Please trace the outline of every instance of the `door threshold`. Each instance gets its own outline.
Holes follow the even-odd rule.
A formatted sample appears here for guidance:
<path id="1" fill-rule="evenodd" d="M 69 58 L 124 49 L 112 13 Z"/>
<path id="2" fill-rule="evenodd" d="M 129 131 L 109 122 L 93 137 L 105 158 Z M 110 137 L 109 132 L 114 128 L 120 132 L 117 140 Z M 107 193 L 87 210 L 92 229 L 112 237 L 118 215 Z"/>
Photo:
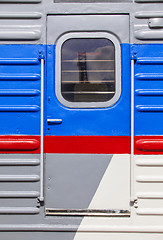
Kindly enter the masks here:
<path id="1" fill-rule="evenodd" d="M 46 208 L 45 211 L 46 216 L 85 216 L 96 217 L 94 216 L 101 217 L 130 217 L 130 212 L 128 210 L 110 209 L 99 209 L 101 210 L 97 209 L 62 209 L 50 208 Z"/>

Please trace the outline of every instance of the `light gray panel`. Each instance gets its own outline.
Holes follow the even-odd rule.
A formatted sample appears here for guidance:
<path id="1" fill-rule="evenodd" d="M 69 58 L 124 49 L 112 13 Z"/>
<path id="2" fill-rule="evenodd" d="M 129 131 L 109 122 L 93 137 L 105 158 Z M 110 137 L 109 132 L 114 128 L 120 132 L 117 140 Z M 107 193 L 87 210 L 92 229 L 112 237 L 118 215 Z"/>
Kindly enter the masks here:
<path id="1" fill-rule="evenodd" d="M 163 30 L 142 30 L 144 29 L 136 31 L 135 32 L 135 37 L 140 40 L 162 40 L 163 38 Z"/>
<path id="2" fill-rule="evenodd" d="M 40 178 L 39 154 L 31 154 L 27 155 L 23 154 L 2 154 L 0 157 L 0 214 L 38 214 L 40 210 L 37 208 L 38 204 L 37 198 L 39 197 L 39 184 L 40 186 L 39 180 Z M 0 221 L 1 223 L 1 216 Z"/>
<path id="3" fill-rule="evenodd" d="M 12 198 L 35 198 L 39 197 L 39 192 L 35 191 L 0 191 L 0 199 L 3 198 L 9 198 L 7 199 Z"/>
<path id="4" fill-rule="evenodd" d="M 162 18 L 163 16 L 163 12 L 159 11 L 139 11 L 141 12 L 136 12 L 135 14 L 135 18 L 141 19 L 146 18 Z"/>
<path id="5" fill-rule="evenodd" d="M 146 39 L 142 40 L 135 37 L 133 27 L 137 25 L 140 27 L 144 28 L 144 25 L 148 30 L 148 24 L 147 17 L 134 17 L 136 12 L 142 12 L 147 15 L 151 13 L 151 17 L 160 17 L 161 13 L 160 4 L 163 0 L 137 0 L 134 2 L 130 2 L 127 0 L 124 2 L 120 0 L 109 2 L 109 0 L 104 0 L 97 2 L 92 3 L 88 1 L 97 1 L 95 0 L 84 0 L 84 3 L 83 0 L 79 0 L 80 2 L 77 2 L 78 0 L 15 0 L 0 0 L 0 14 L 4 15 L 3 14 L 6 10 L 14 15 L 19 14 L 19 20 L 18 22 L 18 17 L 14 16 L 11 18 L 3 16 L 1 19 L 5 19 L 5 21 L 0 23 L 0 29 L 2 25 L 6 26 L 18 24 L 24 26 L 37 24 L 41 26 L 41 38 L 34 40 L 27 40 L 19 39 L 19 41 L 15 39 L 7 40 L 0 40 L 0 44 L 37 44 L 46 44 L 46 16 L 52 14 L 57 15 L 66 14 L 66 18 L 68 15 L 75 14 L 98 15 L 102 14 L 106 15 L 115 14 L 130 15 L 130 34 L 131 43 L 146 43 L 147 40 L 149 44 L 150 43 L 161 43 L 163 39 Z M 102 24 L 98 22 L 98 18 L 96 18 L 94 22 L 95 22 L 96 26 L 101 26 L 100 31 L 105 23 L 107 30 L 109 25 L 114 27 L 118 36 L 118 30 L 117 32 L 116 24 L 114 20 L 108 25 L 108 21 L 104 21 Z M 27 18 L 20 15 L 24 13 L 29 13 L 34 14 L 37 12 L 42 14 L 42 18 L 31 18 L 33 17 Z M 129 26 L 127 22 L 124 27 L 122 32 L 124 32 L 124 37 L 120 40 L 123 42 L 129 42 L 129 39 L 126 40 L 126 29 L 129 30 Z M 58 1 L 77 1 L 75 2 L 61 2 Z M 9 25 L 9 19 L 12 19 L 12 23 Z M 65 28 L 67 23 L 67 17 L 65 21 Z M 121 18 L 120 23 L 123 22 Z M 119 22 L 117 25 L 120 25 Z"/>
<path id="6" fill-rule="evenodd" d="M 46 208 L 86 209 L 91 201 L 107 168 L 111 160 L 112 155 L 96 154 L 92 155 L 82 154 L 47 154 L 46 165 L 46 187 L 45 198 Z"/>
<path id="7" fill-rule="evenodd" d="M 129 41 L 129 16 L 127 15 L 112 15 L 108 16 L 104 15 L 75 15 L 67 16 L 64 15 L 60 16 L 48 16 L 48 36 L 47 40 L 48 44 L 55 44 L 57 39 L 62 35 L 67 32 L 86 31 L 94 32 L 98 31 L 102 32 L 102 31 L 111 33 L 115 35 L 119 38 L 121 42 L 126 43 L 130 42 Z"/>
<path id="8" fill-rule="evenodd" d="M 59 3 L 68 3 L 75 2 L 78 3 L 76 2 L 81 3 L 94 3 L 109 2 L 131 2 L 131 0 L 54 0 L 54 2 Z"/>
<path id="9" fill-rule="evenodd" d="M 0 166 L 36 166 L 40 164 L 40 163 L 39 159 L 35 158 L 31 159 L 30 158 L 28 159 L 24 159 L 24 157 L 21 158 L 23 159 L 16 159 L 12 158 L 6 159 L 0 159 Z"/>
<path id="10" fill-rule="evenodd" d="M 28 41 L 30 41 L 28 40 L 33 41 L 37 40 L 41 38 L 41 33 L 40 29 L 32 29 L 32 25 L 30 29 L 22 28 L 24 26 L 18 26 L 14 28 L 8 28 L 6 27 L 5 31 L 3 31 L 5 30 L 0 28 L 0 40 L 8 40 L 12 41 L 16 40 L 20 41 L 21 40 Z"/>
<path id="11" fill-rule="evenodd" d="M 40 19 L 42 16 L 42 14 L 38 12 L 31 12 L 33 13 L 27 12 L 22 13 L 16 12 L 18 13 L 14 12 L 15 13 L 7 12 L 2 12 L 4 13 L 0 13 L 0 19 Z"/>
<path id="12" fill-rule="evenodd" d="M 95 14 L 93 15 L 102 14 L 115 14 L 119 13 L 126 14 L 130 12 L 132 3 L 127 0 L 125 1 L 129 4 L 124 4 L 119 0 L 115 0 L 121 2 L 102 2 L 100 1 L 93 4 L 88 2 L 86 3 L 82 1 L 77 3 L 56 3 L 52 0 L 0 0 L 0 19 L 2 19 L 0 22 L 0 28 L 3 32 L 4 28 L 2 27 L 8 28 L 8 26 L 21 26 L 22 29 L 28 26 L 35 27 L 33 26 L 37 25 L 41 26 L 41 36 L 36 39 L 27 38 L 26 40 L 23 38 L 18 36 L 13 38 L 0 39 L 0 44 L 46 44 L 46 18 L 48 14 L 81 14 Z M 96 25 L 99 25 L 97 18 Z M 126 26 L 126 29 L 128 29 L 128 22 Z M 110 25 L 114 25 L 112 21 Z M 107 21 L 104 23 L 107 25 Z M 20 28 L 16 28 L 15 31 Z M 108 26 L 105 27 L 108 28 Z"/>
<path id="13" fill-rule="evenodd" d="M 0 0 L 0 3 L 39 3 L 43 0 Z"/>
<path id="14" fill-rule="evenodd" d="M 133 5 L 134 6 L 133 11 L 134 13 L 131 18 L 131 23 L 130 27 L 131 31 L 131 42 L 138 44 L 142 43 L 144 44 L 157 43 L 162 43 L 163 39 L 162 29 L 162 21 L 161 19 L 163 16 L 161 9 L 160 1 L 144 1 L 138 0 L 136 4 L 135 2 Z"/>
<path id="15" fill-rule="evenodd" d="M 39 176 L 37 175 L 0 175 L 0 182 L 34 182 L 39 181 Z"/>
<path id="16" fill-rule="evenodd" d="M 39 208 L 35 207 L 0 207 L 0 214 L 38 214 L 39 212 Z"/>
<path id="17" fill-rule="evenodd" d="M 42 29 L 45 24 L 45 17 L 42 13 L 40 7 L 42 3 L 42 0 L 0 0 L 0 44 L 38 44 L 43 42 L 43 35 L 46 36 L 43 33 Z M 45 44 L 45 39 L 44 42 Z"/>
<path id="18" fill-rule="evenodd" d="M 152 28 L 163 28 L 163 17 L 161 18 L 150 18 L 149 21 L 149 27 Z"/>

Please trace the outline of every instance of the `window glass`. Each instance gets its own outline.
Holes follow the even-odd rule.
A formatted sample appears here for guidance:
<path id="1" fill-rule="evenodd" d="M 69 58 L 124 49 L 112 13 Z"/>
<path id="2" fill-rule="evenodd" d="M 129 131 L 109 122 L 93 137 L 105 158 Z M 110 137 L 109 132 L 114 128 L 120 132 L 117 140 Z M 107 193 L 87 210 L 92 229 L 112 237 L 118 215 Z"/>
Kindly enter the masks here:
<path id="1" fill-rule="evenodd" d="M 64 99 L 70 102 L 106 102 L 113 98 L 115 94 L 116 89 L 115 88 L 116 84 L 115 73 L 115 47 L 112 41 L 106 38 L 70 38 L 63 43 L 61 49 L 61 93 Z"/>

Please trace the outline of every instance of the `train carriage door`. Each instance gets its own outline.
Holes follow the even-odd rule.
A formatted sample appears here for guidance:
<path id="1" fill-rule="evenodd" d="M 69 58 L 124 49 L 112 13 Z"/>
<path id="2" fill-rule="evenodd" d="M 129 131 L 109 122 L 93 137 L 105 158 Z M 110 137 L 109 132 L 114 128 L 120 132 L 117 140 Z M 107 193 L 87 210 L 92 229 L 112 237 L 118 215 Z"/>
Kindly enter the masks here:
<path id="1" fill-rule="evenodd" d="M 129 214 L 130 190 L 130 65 L 129 42 L 129 15 L 49 15 L 47 22 L 47 61 L 46 110 L 46 134 L 45 139 L 46 165 L 46 215 L 106 215 L 116 216 L 120 214 L 126 216 Z"/>

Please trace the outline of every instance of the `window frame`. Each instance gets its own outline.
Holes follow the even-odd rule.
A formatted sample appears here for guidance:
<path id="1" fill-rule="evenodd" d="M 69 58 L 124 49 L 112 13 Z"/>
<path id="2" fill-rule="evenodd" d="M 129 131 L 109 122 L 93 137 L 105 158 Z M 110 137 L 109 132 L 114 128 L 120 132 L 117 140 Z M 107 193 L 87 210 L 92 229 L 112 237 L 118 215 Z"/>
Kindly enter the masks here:
<path id="1" fill-rule="evenodd" d="M 110 33 L 106 32 L 68 32 L 70 33 L 66 33 L 57 39 L 56 43 L 55 64 L 55 90 L 56 96 L 60 103 L 65 106 L 69 108 L 79 108 L 77 109 L 84 108 L 104 108 L 113 106 L 118 100 L 120 98 L 121 92 L 121 50 L 120 43 L 117 37 Z M 114 44 L 115 50 L 115 95 L 110 100 L 103 102 L 72 102 L 68 101 L 62 96 L 61 87 L 62 80 L 61 77 L 61 70 L 62 72 L 61 65 L 61 54 L 62 46 L 64 42 L 70 39 L 75 39 L 73 38 L 77 39 L 80 38 L 78 39 L 84 38 L 82 39 L 88 38 L 92 39 L 105 38 L 109 40 Z"/>

